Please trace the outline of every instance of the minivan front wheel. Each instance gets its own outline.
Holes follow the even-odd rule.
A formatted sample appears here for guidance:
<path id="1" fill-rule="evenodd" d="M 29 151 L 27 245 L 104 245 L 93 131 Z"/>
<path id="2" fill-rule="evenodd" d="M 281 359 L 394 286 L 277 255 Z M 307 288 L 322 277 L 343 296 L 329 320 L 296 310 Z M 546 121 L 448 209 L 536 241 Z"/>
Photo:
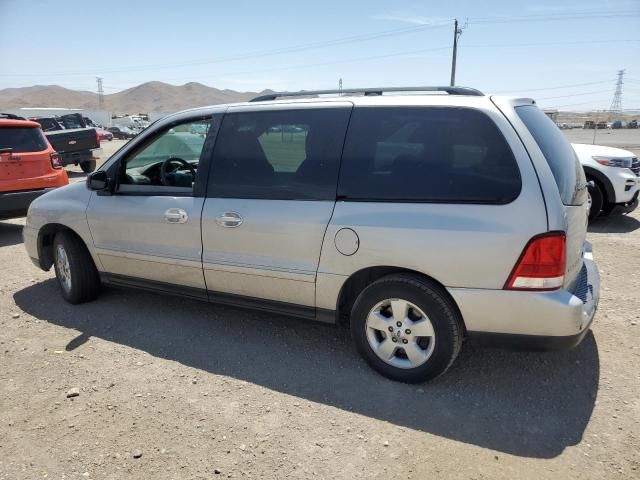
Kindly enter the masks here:
<path id="1" fill-rule="evenodd" d="M 62 231 L 56 234 L 53 245 L 54 270 L 64 298 L 70 303 L 75 304 L 81 303 L 95 299 L 99 293 L 100 287 L 99 275 L 90 254 L 81 240 L 72 233 L 67 231 Z"/>
<path id="2" fill-rule="evenodd" d="M 415 275 L 399 274 L 381 278 L 364 289 L 355 302 L 351 317 L 351 333 L 357 348 L 368 364 L 381 374 L 392 379 L 410 383 L 422 382 L 435 378 L 446 371 L 458 355 L 462 342 L 462 320 L 451 299 L 441 287 L 433 282 Z"/>

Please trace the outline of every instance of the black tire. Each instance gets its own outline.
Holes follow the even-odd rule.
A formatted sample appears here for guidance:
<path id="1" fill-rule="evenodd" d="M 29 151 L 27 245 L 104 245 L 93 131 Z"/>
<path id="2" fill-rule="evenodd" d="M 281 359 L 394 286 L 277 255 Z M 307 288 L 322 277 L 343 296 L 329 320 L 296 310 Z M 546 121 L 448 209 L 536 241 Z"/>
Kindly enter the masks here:
<path id="1" fill-rule="evenodd" d="M 100 278 L 92 258 L 85 245 L 77 236 L 70 232 L 63 231 L 56 234 L 53 245 L 53 253 L 55 274 L 65 300 L 72 304 L 77 304 L 87 302 L 96 298 L 99 294 L 101 285 Z M 64 274 L 62 270 L 64 267 L 59 263 L 60 247 L 62 247 L 67 257 L 68 263 L 68 273 L 70 277 L 70 284 L 65 285 L 63 278 Z"/>
<path id="2" fill-rule="evenodd" d="M 588 218 L 590 222 L 597 218 L 600 214 L 604 205 L 604 195 L 598 183 L 594 182 L 593 187 L 588 187 L 588 193 L 591 198 L 591 206 L 589 211 Z"/>
<path id="3" fill-rule="evenodd" d="M 602 210 L 600 213 L 599 218 L 604 217 L 610 216 L 617 205 L 613 203 L 605 203 L 603 206 Z"/>
<path id="4" fill-rule="evenodd" d="M 81 170 L 85 173 L 90 173 L 94 171 L 96 167 L 96 161 L 97 160 L 93 159 L 91 160 L 87 160 L 80 163 Z"/>
<path id="5" fill-rule="evenodd" d="M 351 333 L 357 349 L 368 364 L 382 375 L 391 379 L 408 383 L 416 383 L 431 380 L 442 374 L 451 366 L 461 349 L 463 338 L 463 322 L 459 312 L 453 301 L 443 289 L 434 282 L 416 275 L 406 274 L 394 274 L 377 280 L 365 288 L 355 301 L 351 314 Z M 391 298 L 407 300 L 425 313 L 431 322 L 435 336 L 433 350 L 426 362 L 414 368 L 402 368 L 391 365 L 380 358 L 374 351 L 367 338 L 367 318 L 372 309 L 379 303 Z"/>

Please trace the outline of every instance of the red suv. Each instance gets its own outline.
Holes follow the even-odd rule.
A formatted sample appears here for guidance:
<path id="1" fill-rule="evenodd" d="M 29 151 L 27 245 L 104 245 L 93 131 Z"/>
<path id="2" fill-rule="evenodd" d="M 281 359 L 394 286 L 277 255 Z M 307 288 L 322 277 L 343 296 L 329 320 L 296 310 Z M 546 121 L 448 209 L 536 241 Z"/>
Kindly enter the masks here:
<path id="1" fill-rule="evenodd" d="M 51 146 L 43 133 L 39 124 L 35 122 L 22 119 L 14 115 L 0 114 L 0 220 L 18 217 L 26 215 L 29 206 L 32 200 L 52 189 L 69 184 L 68 176 L 63 168 L 58 155 Z"/>

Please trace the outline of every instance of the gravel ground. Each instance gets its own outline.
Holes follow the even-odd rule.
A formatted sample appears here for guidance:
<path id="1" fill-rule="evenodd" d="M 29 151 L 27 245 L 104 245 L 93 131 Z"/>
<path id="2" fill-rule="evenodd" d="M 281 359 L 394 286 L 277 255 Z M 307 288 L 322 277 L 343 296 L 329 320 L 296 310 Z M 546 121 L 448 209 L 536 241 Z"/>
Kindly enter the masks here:
<path id="1" fill-rule="evenodd" d="M 604 145 L 633 151 L 636 155 L 640 155 L 640 129 L 626 129 L 610 130 L 612 129 L 593 131 L 595 130 L 574 129 L 570 130 L 562 130 L 569 141 L 575 143 L 582 143 Z M 594 139 L 594 132 L 595 134 L 595 142 Z"/>
<path id="2" fill-rule="evenodd" d="M 569 352 L 537 353 L 483 349 L 468 344 L 447 375 L 427 385 L 411 386 L 389 381 L 369 370 L 354 351 L 345 328 L 133 291 L 109 289 L 95 302 L 77 306 L 65 304 L 50 272 L 40 272 L 28 260 L 21 242 L 22 219 L 0 223 L 0 479 L 76 479 L 355 478 L 565 479 L 640 478 L 640 294 L 640 213 L 598 221 L 588 233 L 602 276 L 602 299 L 593 330 L 577 348 Z M 105 155 L 123 143 L 105 144 Z M 76 168 L 71 180 L 83 180 Z"/>

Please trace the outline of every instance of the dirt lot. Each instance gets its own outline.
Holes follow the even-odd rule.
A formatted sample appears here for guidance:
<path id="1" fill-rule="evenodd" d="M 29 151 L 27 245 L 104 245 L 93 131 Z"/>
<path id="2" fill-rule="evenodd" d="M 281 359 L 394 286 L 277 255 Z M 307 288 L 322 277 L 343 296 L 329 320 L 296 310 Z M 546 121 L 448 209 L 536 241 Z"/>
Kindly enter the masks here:
<path id="1" fill-rule="evenodd" d="M 605 145 L 629 150 L 633 152 L 637 155 L 640 155 L 640 129 L 623 129 L 613 130 L 609 129 L 596 131 L 595 142 L 594 139 L 594 130 L 572 129 L 573 130 L 562 130 L 568 140 L 574 143 L 583 143 Z"/>
<path id="2" fill-rule="evenodd" d="M 356 478 L 565 479 L 640 478 L 640 236 L 640 214 L 599 221 L 588 233 L 602 274 L 602 299 L 593 330 L 579 347 L 567 353 L 530 353 L 483 349 L 468 344 L 448 374 L 431 384 L 412 386 L 387 381 L 367 368 L 351 346 L 347 329 L 146 293 L 109 289 L 95 302 L 78 306 L 65 304 L 50 273 L 41 272 L 31 264 L 21 243 L 21 220 L 0 223 L 0 479 L 73 479 Z M 123 143 L 105 144 L 105 155 Z M 79 397 L 66 398 L 71 388 L 78 388 Z M 83 174 L 75 172 L 72 179 L 83 180 Z"/>

